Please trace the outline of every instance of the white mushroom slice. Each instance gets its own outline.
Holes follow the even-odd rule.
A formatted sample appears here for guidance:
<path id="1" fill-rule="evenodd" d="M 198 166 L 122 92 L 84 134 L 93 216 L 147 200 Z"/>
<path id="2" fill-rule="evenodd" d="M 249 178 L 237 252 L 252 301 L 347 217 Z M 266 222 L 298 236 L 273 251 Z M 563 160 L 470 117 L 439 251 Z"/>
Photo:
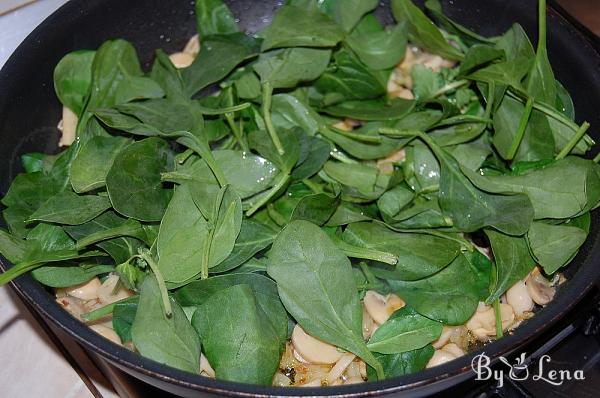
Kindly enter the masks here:
<path id="1" fill-rule="evenodd" d="M 292 385 L 291 380 L 285 375 L 280 371 L 277 371 L 274 376 L 273 380 L 272 385 L 278 387 L 287 387 Z"/>
<path id="2" fill-rule="evenodd" d="M 364 380 L 361 378 L 355 377 L 351 377 L 353 378 L 349 378 L 343 383 L 346 385 L 357 384 L 364 383 Z"/>
<path id="3" fill-rule="evenodd" d="M 200 360 L 200 374 L 211 378 L 215 378 L 216 376 L 214 369 L 212 367 L 203 353 L 201 353 Z"/>
<path id="4" fill-rule="evenodd" d="M 372 318 L 366 310 L 365 306 L 363 304 L 363 320 L 362 327 L 363 339 L 368 340 L 374 331 L 375 326 L 376 326 Z"/>
<path id="5" fill-rule="evenodd" d="M 343 375 L 343 377 L 349 378 L 352 377 L 361 377 L 362 379 L 361 368 L 360 370 L 361 365 L 360 364 L 361 360 L 357 358 L 355 358 L 346 369 Z"/>
<path id="6" fill-rule="evenodd" d="M 120 338 L 117 334 L 113 329 L 101 324 L 94 324 L 96 325 L 91 325 L 90 328 L 95 331 L 95 332 L 108 339 L 117 344 L 122 345 L 122 342 Z"/>
<path id="7" fill-rule="evenodd" d="M 360 360 L 359 363 L 359 367 L 360 373 L 362 378 L 365 379 L 367 378 L 367 368 L 366 363 L 362 360 Z"/>
<path id="8" fill-rule="evenodd" d="M 121 284 L 115 292 L 115 289 L 119 283 L 119 276 L 115 274 L 110 274 L 98 289 L 98 298 L 101 304 L 106 305 L 110 304 L 115 302 L 129 297 L 133 295 L 133 293 L 127 289 Z"/>
<path id="9" fill-rule="evenodd" d="M 78 117 L 72 110 L 65 106 L 63 106 L 62 119 L 59 123 L 58 127 L 62 134 L 58 144 L 60 147 L 72 145 L 76 138 L 76 132 L 78 121 Z"/>
<path id="10" fill-rule="evenodd" d="M 471 331 L 474 336 L 480 340 L 485 341 L 489 340 L 489 338 L 496 335 L 496 321 L 494 308 L 486 306 L 484 310 L 481 306 L 466 324 L 466 327 Z M 515 315 L 511 306 L 507 304 L 500 304 L 500 310 L 502 322 L 502 330 L 506 330 L 514 323 Z"/>
<path id="11" fill-rule="evenodd" d="M 450 341 L 450 338 L 454 330 L 454 328 L 449 326 L 443 326 L 443 329 L 441 334 L 439 338 L 435 341 L 432 344 L 435 349 L 440 349 Z"/>
<path id="12" fill-rule="evenodd" d="M 309 361 L 308 361 L 301 356 L 296 350 L 292 349 L 293 354 L 294 358 L 300 362 L 305 364 L 309 364 Z"/>
<path id="13" fill-rule="evenodd" d="M 199 35 L 197 34 L 190 38 L 183 50 L 183 52 L 191 55 L 195 57 L 199 54 L 200 50 L 200 46 Z"/>
<path id="14" fill-rule="evenodd" d="M 374 291 L 371 290 L 366 292 L 363 302 L 366 310 L 376 323 L 380 325 L 384 323 L 395 311 L 403 307 L 405 304 L 401 298 L 394 294 L 389 294 L 388 296 L 384 296 Z"/>
<path id="15" fill-rule="evenodd" d="M 452 354 L 457 358 L 465 355 L 465 352 L 457 345 L 453 343 L 448 343 L 441 349 L 444 351 L 448 352 Z"/>
<path id="16" fill-rule="evenodd" d="M 332 368 L 327 376 L 326 381 L 328 385 L 331 385 L 336 379 L 340 378 L 348 366 L 354 361 L 355 355 L 350 353 L 347 353 L 342 356 Z"/>
<path id="17" fill-rule="evenodd" d="M 450 343 L 443 347 L 442 349 L 436 350 L 426 366 L 426 368 L 429 368 L 437 366 L 455 359 L 465 354 L 459 347 L 452 343 Z"/>
<path id="18" fill-rule="evenodd" d="M 317 339 L 309 335 L 297 324 L 294 328 L 291 338 L 294 350 L 298 352 L 300 356 L 310 363 L 315 364 L 332 364 L 337 362 L 342 357 L 344 353 L 341 352 L 334 346 Z"/>
<path id="19" fill-rule="evenodd" d="M 533 309 L 534 303 L 528 291 L 526 284 L 522 281 L 519 281 L 506 291 L 506 300 L 508 304 L 512 307 L 514 312 L 516 316 L 521 316 L 523 313 L 531 311 Z"/>
<path id="20" fill-rule="evenodd" d="M 530 296 L 535 303 L 543 306 L 549 303 L 553 298 L 556 292 L 556 290 L 551 284 L 541 273 L 537 266 L 530 274 L 527 278 L 526 281 L 527 290 Z"/>
<path id="21" fill-rule="evenodd" d="M 81 314 L 88 312 L 83 303 L 82 300 L 75 298 L 67 296 L 56 298 L 56 302 L 64 309 L 76 318 L 81 320 Z"/>
<path id="22" fill-rule="evenodd" d="M 66 293 L 68 296 L 77 298 L 83 300 L 92 300 L 98 298 L 98 291 L 101 285 L 100 281 L 96 276 L 88 282 L 77 285 L 66 289 Z"/>
<path id="23" fill-rule="evenodd" d="M 179 52 L 169 55 L 169 58 L 173 64 L 176 68 L 184 68 L 189 66 L 193 63 L 194 59 L 194 56 L 188 53 L 182 52 Z"/>
<path id="24" fill-rule="evenodd" d="M 302 387 L 321 387 L 322 385 L 322 384 L 321 380 L 317 379 L 315 379 L 313 380 L 308 382 L 300 385 Z"/>

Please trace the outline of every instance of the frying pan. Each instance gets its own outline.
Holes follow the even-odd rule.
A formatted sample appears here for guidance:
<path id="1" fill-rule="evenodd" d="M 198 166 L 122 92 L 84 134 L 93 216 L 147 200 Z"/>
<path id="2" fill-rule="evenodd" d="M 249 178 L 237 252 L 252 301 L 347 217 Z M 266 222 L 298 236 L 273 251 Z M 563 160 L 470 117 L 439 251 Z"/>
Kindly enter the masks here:
<path id="1" fill-rule="evenodd" d="M 95 49 L 106 39 L 125 38 L 134 44 L 145 68 L 151 64 L 154 49 L 159 47 L 171 51 L 179 50 L 195 32 L 194 2 L 189 0 L 71 0 L 39 26 L 14 53 L 0 73 L 0 194 L 5 195 L 11 181 L 21 170 L 18 159 L 21 154 L 32 151 L 56 152 L 59 133 L 55 127 L 60 119 L 61 107 L 54 94 L 52 76 L 53 68 L 65 53 L 79 49 Z M 52 295 L 27 275 L 17 279 L 12 285 L 43 317 L 61 328 L 88 350 L 100 356 L 124 371 L 152 385 L 183 397 L 202 397 L 223 394 L 231 396 L 334 396 L 357 397 L 391 394 L 410 396 L 423 396 L 442 390 L 474 376 L 470 364 L 475 352 L 446 364 L 411 375 L 379 382 L 340 387 L 288 389 L 240 384 L 205 378 L 161 365 L 109 342 L 72 317 L 56 305 Z M 600 55 L 583 33 L 551 7 L 548 23 L 549 54 L 557 77 L 573 95 L 578 121 L 588 120 L 592 124 L 591 135 L 600 142 Z M 600 256 L 600 211 L 592 214 L 592 229 L 588 240 L 566 272 L 569 280 L 560 289 L 553 302 L 509 335 L 481 349 L 494 360 L 518 350 L 556 322 L 576 304 L 599 278 L 600 270 L 596 258 Z M 445 12 L 459 22 L 484 35 L 503 33 L 514 22 L 520 22 L 536 41 L 536 0 L 454 0 L 443 2 Z M 281 1 L 226 0 L 242 26 L 247 32 L 255 32 L 268 22 Z M 377 14 L 385 22 L 391 22 L 388 2 L 383 2 Z M 0 264 L 4 269 L 12 265 L 0 257 Z"/>

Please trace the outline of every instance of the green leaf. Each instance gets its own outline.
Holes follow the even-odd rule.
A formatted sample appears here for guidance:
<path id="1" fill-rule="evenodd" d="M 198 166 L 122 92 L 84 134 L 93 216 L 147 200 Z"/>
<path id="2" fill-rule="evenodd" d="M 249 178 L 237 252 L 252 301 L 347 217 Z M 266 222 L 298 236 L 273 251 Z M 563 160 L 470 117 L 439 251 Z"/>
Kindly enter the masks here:
<path id="1" fill-rule="evenodd" d="M 174 297 L 179 304 L 185 307 L 193 306 L 196 307 L 202 306 L 213 294 L 233 286 L 240 285 L 249 286 L 256 298 L 258 306 L 266 316 L 271 326 L 275 330 L 280 341 L 277 345 L 284 344 L 287 337 L 287 314 L 279 298 L 277 290 L 277 286 L 272 280 L 265 276 L 244 271 L 244 272 L 213 276 L 207 279 L 203 280 L 194 281 L 179 289 L 174 293 Z"/>
<path id="2" fill-rule="evenodd" d="M 398 98 L 397 99 L 387 100 L 350 101 L 343 102 L 339 104 L 325 108 L 321 111 L 333 116 L 350 118 L 358 120 L 373 121 L 383 121 L 400 119 L 410 113 L 413 109 L 415 105 L 415 101 Z"/>
<path id="3" fill-rule="evenodd" d="M 575 226 L 563 225 L 553 225 L 542 222 L 534 222 L 531 227 L 527 235 L 527 241 L 532 254 L 548 275 L 552 274 L 565 265 L 569 263 L 586 239 L 587 235 L 586 231 Z"/>
<path id="4" fill-rule="evenodd" d="M 0 228 L 0 254 L 6 258 L 6 259 L 14 264 L 21 262 L 24 258 L 26 254 L 28 248 L 26 242 L 20 238 L 10 234 L 4 230 Z"/>
<path id="5" fill-rule="evenodd" d="M 378 0 L 348 0 L 343 2 L 337 1 L 332 1 L 332 17 L 343 30 L 347 32 L 351 32 L 365 14 L 377 8 L 378 4 Z"/>
<path id="6" fill-rule="evenodd" d="M 70 191 L 66 191 L 57 194 L 46 201 L 30 216 L 28 222 L 39 221 L 70 225 L 77 225 L 85 223 L 95 218 L 105 211 L 111 208 L 111 202 L 106 196 L 86 195 L 78 195 Z"/>
<path id="7" fill-rule="evenodd" d="M 412 0 L 392 0 L 392 11 L 395 18 L 398 22 L 406 21 L 408 25 L 409 40 L 422 48 L 426 49 L 430 52 L 452 60 L 459 60 L 463 57 L 462 53 L 447 42 L 438 28 L 433 23 L 418 7 L 413 4 Z"/>
<path id="8" fill-rule="evenodd" d="M 375 353 L 375 357 L 382 365 L 384 369 L 386 379 L 389 379 L 415 373 L 424 369 L 436 350 L 431 345 L 427 345 L 424 347 L 419 349 L 396 354 L 392 354 L 388 355 Z M 374 368 L 368 367 L 367 372 L 369 381 L 378 380 Z"/>
<path id="9" fill-rule="evenodd" d="M 301 199 L 295 207 L 291 215 L 291 220 L 306 220 L 318 225 L 324 225 L 332 216 L 340 202 L 340 198 L 339 195 L 331 195 L 324 193 L 319 193 L 312 195 L 306 196 Z"/>
<path id="10" fill-rule="evenodd" d="M 239 31 L 235 18 L 227 6 L 220 0 L 204 0 L 196 2 L 195 11 L 199 36 L 203 39 L 207 36 L 218 34 L 223 34 L 234 33 Z"/>
<path id="11" fill-rule="evenodd" d="M 328 64 L 331 57 L 331 50 L 307 48 L 290 48 L 261 54 L 258 60 L 252 67 L 260 77 L 262 83 L 269 82 L 274 89 L 281 88 L 292 88 L 296 86 L 301 82 L 311 81 L 316 79 L 323 74 Z"/>
<path id="12" fill-rule="evenodd" d="M 273 377 L 279 366 L 281 350 L 281 343 L 275 331 L 267 321 L 267 317 L 258 304 L 255 295 L 248 285 L 240 284 L 214 293 L 195 311 L 192 322 L 202 339 L 204 352 L 219 379 L 256 384 L 271 385 Z"/>
<path id="13" fill-rule="evenodd" d="M 139 302 L 136 298 L 136 300 L 116 302 L 112 314 L 112 322 L 113 328 L 120 338 L 122 343 L 127 343 L 132 342 L 132 334 L 131 330 L 136 316 Z"/>
<path id="14" fill-rule="evenodd" d="M 495 63 L 477 70 L 465 77 L 468 79 L 488 83 L 494 82 L 497 85 L 508 85 L 514 87 L 521 87 L 521 81 L 530 70 L 533 61 L 529 58 L 520 57 L 513 59 L 509 59 L 506 61 Z"/>
<path id="15" fill-rule="evenodd" d="M 160 174 L 168 170 L 171 164 L 172 154 L 168 144 L 160 138 L 150 137 L 126 147 L 116 157 L 111 168 L 106 177 L 106 185 L 109 196 L 115 210 L 127 217 L 135 218 L 141 221 L 161 221 L 171 196 L 171 191 L 163 187 Z"/>
<path id="16" fill-rule="evenodd" d="M 251 148 L 257 151 L 263 157 L 269 160 L 277 166 L 282 173 L 286 174 L 290 174 L 297 163 L 300 155 L 299 139 L 301 139 L 304 133 L 301 129 L 296 127 L 290 130 L 280 130 L 279 135 L 284 146 L 285 154 L 280 154 L 265 131 L 254 131 L 248 135 L 248 140 Z"/>
<path id="17" fill-rule="evenodd" d="M 285 227 L 275 240 L 269 256 L 268 274 L 277 282 L 279 294 L 285 307 L 306 332 L 319 339 L 354 353 L 379 370 L 381 376 L 381 367 L 367 348 L 362 338 L 362 314 L 351 266 L 347 257 L 340 251 L 320 228 L 310 222 L 302 221 L 293 221 Z M 305 297 L 312 297 L 309 302 Z"/>
<path id="18" fill-rule="evenodd" d="M 99 275 L 109 273 L 115 270 L 113 265 L 107 265 L 84 264 L 79 266 L 45 266 L 32 271 L 32 276 L 39 282 L 46 286 L 57 288 L 66 288 L 84 283 Z"/>
<path id="19" fill-rule="evenodd" d="M 548 218 L 563 219 L 579 215 L 594 207 L 600 199 L 600 192 L 595 187 L 599 182 L 600 166 L 588 160 L 571 156 L 536 169 L 529 170 L 519 175 L 481 175 L 475 171 L 463 170 L 469 179 L 479 188 L 488 192 L 499 193 L 524 193 L 529 197 L 533 206 L 535 219 L 544 219 Z"/>
<path id="20" fill-rule="evenodd" d="M 462 325 L 472 316 L 476 309 L 480 300 L 482 291 L 487 293 L 491 269 L 491 264 L 479 261 L 474 254 L 460 254 L 451 264 L 439 272 L 427 278 L 415 281 L 387 280 L 393 292 L 399 295 L 407 304 L 426 317 L 436 320 L 448 325 Z"/>
<path id="21" fill-rule="evenodd" d="M 471 72 L 475 69 L 480 68 L 494 61 L 504 58 L 505 54 L 503 50 L 487 45 L 478 44 L 470 47 L 459 67 L 459 75 L 463 76 Z"/>
<path id="22" fill-rule="evenodd" d="M 375 70 L 383 70 L 395 67 L 404 58 L 408 36 L 406 23 L 401 22 L 394 27 L 387 29 L 383 29 L 380 31 L 360 32 L 360 24 L 355 31 L 355 32 L 346 38 L 345 42 L 365 65 Z M 335 4 L 343 4 L 338 2 Z"/>
<path id="23" fill-rule="evenodd" d="M 507 60 L 513 60 L 520 57 L 531 59 L 535 58 L 535 53 L 527 34 L 520 24 L 516 23 L 511 26 L 511 27 L 504 35 L 500 36 L 496 44 L 497 48 L 504 50 Z"/>
<path id="24" fill-rule="evenodd" d="M 158 265 L 161 273 L 167 283 L 181 283 L 197 276 L 201 270 L 201 264 L 205 243 L 208 238 L 209 226 L 204 216 L 195 203 L 191 189 L 189 185 L 183 184 L 176 189 L 162 220 L 157 241 Z"/>
<path id="25" fill-rule="evenodd" d="M 347 242 L 356 246 L 392 253 L 398 257 L 398 264 L 393 268 L 385 265 L 379 275 L 383 277 L 404 280 L 418 280 L 432 275 L 441 270 L 453 261 L 460 253 L 460 245 L 450 240 L 430 235 L 418 233 L 402 233 L 392 231 L 377 223 L 362 222 L 350 224 L 343 233 L 343 239 Z"/>
<path id="26" fill-rule="evenodd" d="M 63 105 L 72 110 L 75 114 L 79 115 L 83 109 L 90 92 L 92 76 L 92 65 L 95 55 L 95 51 L 84 50 L 67 53 L 59 62 L 54 69 L 54 86 L 57 96 Z"/>
<path id="27" fill-rule="evenodd" d="M 188 97 L 190 97 L 211 84 L 215 83 L 227 76 L 233 69 L 245 60 L 256 56 L 260 51 L 260 41 L 240 33 L 234 33 L 234 34 L 210 36 L 202 40 L 202 50 L 192 64 L 188 67 L 182 70 L 183 86 Z"/>
<path id="28" fill-rule="evenodd" d="M 486 300 L 486 303 L 490 304 L 502 295 L 508 289 L 520 280 L 524 279 L 527 275 L 535 266 L 535 261 L 531 256 L 524 237 L 513 237 L 491 230 L 486 230 L 486 234 L 490 242 L 496 265 L 496 269 L 495 286 L 492 286 L 492 292 Z"/>
<path id="29" fill-rule="evenodd" d="M 168 98 L 184 98 L 184 88 L 182 75 L 180 70 L 175 67 L 166 53 L 159 48 L 156 52 L 156 58 L 150 74 L 151 78 L 159 84 Z"/>
<path id="30" fill-rule="evenodd" d="M 175 302 L 171 301 L 172 311 L 172 317 L 165 316 L 165 309 L 162 302 L 157 279 L 152 275 L 148 275 L 141 286 L 138 309 L 131 330 L 132 342 L 141 355 L 160 363 L 193 373 L 199 373 L 200 367 L 200 341 L 198 335 L 188 320 L 180 306 Z"/>
<path id="31" fill-rule="evenodd" d="M 261 50 L 264 51 L 275 48 L 288 47 L 333 47 L 342 40 L 344 33 L 337 24 L 326 15 L 316 10 L 310 10 L 290 5 L 286 5 L 277 10 L 270 25 L 266 27 L 262 34 L 264 40 Z"/>
<path id="32" fill-rule="evenodd" d="M 439 338 L 443 327 L 440 322 L 434 321 L 419 314 L 413 309 L 408 307 L 404 307 L 396 312 L 384 323 L 375 331 L 369 340 L 367 346 L 371 351 L 383 354 L 395 354 L 415 350 L 423 347 Z"/>

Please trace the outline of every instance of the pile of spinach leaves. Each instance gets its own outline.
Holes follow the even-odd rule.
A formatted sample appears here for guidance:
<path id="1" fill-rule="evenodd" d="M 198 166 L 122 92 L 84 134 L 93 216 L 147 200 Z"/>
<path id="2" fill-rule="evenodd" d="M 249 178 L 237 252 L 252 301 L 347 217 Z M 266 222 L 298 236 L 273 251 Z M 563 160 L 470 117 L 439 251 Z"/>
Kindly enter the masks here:
<path id="1" fill-rule="evenodd" d="M 309 334 L 355 354 L 368 363 L 371 380 L 420 371 L 434 353 L 430 343 L 440 336 L 442 325 L 464 325 L 481 301 L 492 304 L 514 283 L 524 278 L 538 263 L 549 276 L 571 261 L 589 233 L 590 213 L 600 201 L 600 165 L 583 157 L 593 145 L 585 123 L 577 125 L 571 97 L 553 74 L 546 50 L 545 0 L 539 2 L 539 40 L 535 48 L 517 23 L 501 36 L 485 38 L 444 17 L 438 0 L 426 0 L 426 9 L 446 30 L 440 30 L 411 0 L 392 0 L 391 7 L 398 24 L 384 27 L 372 14 L 379 1 L 290 0 L 276 11 L 272 23 L 255 37 L 241 33 L 230 10 L 219 0 L 196 2 L 202 50 L 191 66 L 177 70 L 160 49 L 150 71 L 142 71 L 134 47 L 125 40 L 110 40 L 95 51 L 77 51 L 66 55 L 55 68 L 55 90 L 60 101 L 78 115 L 77 142 L 57 156 L 29 154 L 22 157 L 26 173 L 18 175 L 1 201 L 7 230 L 0 229 L 0 253 L 15 265 L 0 276 L 0 285 L 32 270 L 33 277 L 49 287 L 68 287 L 114 271 L 137 295 L 84 316 L 89 320 L 112 313 L 115 331 L 146 357 L 197 374 L 202 350 L 221 379 L 270 385 L 289 334 L 288 326 L 298 322 Z M 402 61 L 409 42 L 458 64 L 437 72 L 419 65 L 412 69 L 414 100 L 387 98 L 387 83 L 394 67 Z M 407 302 L 367 342 L 362 339 L 361 296 L 370 289 L 383 293 L 395 292 Z M 493 253 L 493 263 L 473 247 L 471 233 L 486 236 Z M 378 161 L 403 150 L 406 157 L 389 168 L 378 167 Z M 350 133 L 332 126 L 348 117 L 361 123 Z M 196 94 L 210 86 L 219 88 L 215 95 L 200 97 Z"/>

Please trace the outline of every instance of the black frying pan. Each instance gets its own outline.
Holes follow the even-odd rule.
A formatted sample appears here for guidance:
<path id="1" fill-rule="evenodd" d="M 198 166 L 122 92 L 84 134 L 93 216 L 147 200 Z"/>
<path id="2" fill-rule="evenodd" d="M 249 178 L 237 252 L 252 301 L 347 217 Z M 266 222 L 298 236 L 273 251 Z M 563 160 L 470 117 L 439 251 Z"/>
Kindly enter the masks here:
<path id="1" fill-rule="evenodd" d="M 147 66 L 152 59 L 154 49 L 160 47 L 172 52 L 180 49 L 195 32 L 194 6 L 191 0 L 71 0 L 36 29 L 17 50 L 0 73 L 0 195 L 5 194 L 10 182 L 20 170 L 19 155 L 31 151 L 55 152 L 59 134 L 55 128 L 61 116 L 61 107 L 54 95 L 52 79 L 53 68 L 65 53 L 78 49 L 96 49 L 104 40 L 121 37 L 131 41 L 136 47 L 143 63 Z M 205 378 L 167 367 L 137 355 L 106 340 L 70 316 L 55 303 L 52 295 L 26 275 L 13 282 L 16 289 L 47 319 L 59 326 L 87 349 L 98 354 L 126 372 L 171 393 L 192 397 L 220 394 L 244 396 L 293 395 L 341 395 L 355 397 L 403 392 L 407 396 L 425 395 L 444 389 L 473 376 L 470 365 L 472 354 L 438 367 L 404 377 L 359 385 L 325 388 L 283 389 L 233 383 Z M 579 122 L 586 120 L 592 123 L 591 134 L 600 143 L 600 56 L 583 34 L 556 11 L 551 10 L 548 22 L 549 52 L 557 77 L 573 95 Z M 600 212 L 594 212 L 590 237 L 567 271 L 570 280 L 562 287 L 553 302 L 517 329 L 513 334 L 485 347 L 485 351 L 492 359 L 514 352 L 547 329 L 573 307 L 600 277 L 600 267 L 594 257 L 600 256 Z M 535 40 L 536 24 L 536 0 L 454 0 L 444 2 L 444 9 L 451 17 L 482 34 L 491 35 L 503 32 L 514 22 L 520 22 Z M 280 1 L 231 0 L 227 2 L 245 30 L 254 32 L 268 22 Z M 384 4 L 378 12 L 383 21 L 390 21 L 389 12 Z M 1 258 L 0 263 L 5 269 L 11 265 Z"/>

